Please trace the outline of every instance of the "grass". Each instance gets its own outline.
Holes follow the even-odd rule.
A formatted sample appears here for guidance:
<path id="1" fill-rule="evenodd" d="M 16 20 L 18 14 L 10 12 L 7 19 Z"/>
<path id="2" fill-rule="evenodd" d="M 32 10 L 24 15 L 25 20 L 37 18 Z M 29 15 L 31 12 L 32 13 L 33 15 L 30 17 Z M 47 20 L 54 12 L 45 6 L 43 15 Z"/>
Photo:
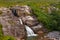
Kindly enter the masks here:
<path id="1" fill-rule="evenodd" d="M 38 5 L 43 5 L 47 4 L 48 6 L 48 3 L 53 3 L 60 2 L 60 0 L 0 0 L 0 6 L 5 6 L 9 7 L 7 6 L 18 5 L 16 4 L 20 5 L 24 4 L 28 4 L 31 3 L 29 4 L 33 3 L 35 6 L 37 4 Z M 35 3 L 35 4 L 34 4 L 34 3 Z"/>

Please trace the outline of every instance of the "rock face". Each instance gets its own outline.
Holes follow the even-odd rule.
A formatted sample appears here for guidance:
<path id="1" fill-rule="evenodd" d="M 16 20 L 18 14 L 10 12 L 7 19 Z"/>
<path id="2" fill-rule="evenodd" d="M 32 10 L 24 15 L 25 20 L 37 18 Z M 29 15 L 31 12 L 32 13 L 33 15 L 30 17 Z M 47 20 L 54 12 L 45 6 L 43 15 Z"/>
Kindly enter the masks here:
<path id="1" fill-rule="evenodd" d="M 2 13 L 0 16 L 0 23 L 1 23 L 3 27 L 2 28 L 4 35 L 14 36 L 15 37 L 20 39 L 21 37 L 23 39 L 26 33 L 25 34 L 25 29 L 24 25 L 20 24 L 19 20 L 20 19 L 13 15 L 13 13 L 11 12 L 12 11 L 7 8 L 0 8 L 0 10 Z"/>
<path id="2" fill-rule="evenodd" d="M 31 15 L 32 14 L 31 8 L 29 6 L 25 5 L 25 6 L 16 6 L 11 8 L 11 9 L 13 11 L 13 10 L 16 10 L 16 12 L 14 11 L 14 14 L 16 14 L 17 13 L 18 16 L 21 17 L 21 18 L 24 24 L 30 26 L 30 27 L 35 27 L 35 28 L 38 28 L 37 26 L 40 25 L 42 27 L 37 20 L 37 18 L 34 15 L 33 16 Z M 40 28 L 40 27 L 39 28 Z"/>
<path id="3" fill-rule="evenodd" d="M 11 10 L 14 15 L 18 17 L 22 17 L 20 18 L 24 21 L 22 22 L 25 23 L 30 26 L 36 23 L 33 23 L 34 20 L 30 15 L 31 13 L 31 8 L 29 6 L 25 5 L 23 6 L 19 6 L 11 7 Z M 33 20 L 31 20 L 32 18 Z"/>
<path id="4" fill-rule="evenodd" d="M 23 39 L 21 40 L 25 39 L 23 38 L 26 37 L 25 25 L 26 25 L 33 29 L 34 32 L 38 33 L 38 29 L 39 31 L 43 26 L 38 22 L 36 17 L 34 15 L 32 16 L 31 14 L 32 12 L 30 7 L 25 5 L 26 6 L 16 6 L 9 8 L 11 9 L 7 8 L 3 8 L 5 7 L 0 8 L 1 13 L 0 16 L 0 23 L 2 24 L 3 28 L 2 28 L 4 35 L 8 35 L 16 37 L 17 40 Z M 23 24 L 21 24 L 19 19 L 21 18 L 23 22 Z"/>
<path id="5" fill-rule="evenodd" d="M 20 16 L 24 24 L 30 27 L 35 31 L 37 32 L 37 28 L 39 30 L 43 27 L 42 24 L 39 23 L 37 19 L 34 15 L 30 15 L 32 14 L 32 11 L 30 7 L 26 5 L 24 6 L 20 6 L 12 7 L 11 10 L 15 9 L 17 14 L 18 14 L 19 18 Z"/>

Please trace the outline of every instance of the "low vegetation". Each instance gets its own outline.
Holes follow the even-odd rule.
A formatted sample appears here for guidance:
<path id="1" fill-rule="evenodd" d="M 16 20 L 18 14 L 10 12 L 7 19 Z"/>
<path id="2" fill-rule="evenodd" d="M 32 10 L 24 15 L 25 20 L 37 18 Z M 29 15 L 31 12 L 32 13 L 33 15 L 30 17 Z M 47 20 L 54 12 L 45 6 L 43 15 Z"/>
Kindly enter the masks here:
<path id="1" fill-rule="evenodd" d="M 60 21 L 59 20 L 60 20 L 60 11 L 59 10 L 60 10 L 59 5 L 60 3 L 57 4 L 55 4 L 51 6 L 51 5 L 48 5 L 48 6 L 42 6 L 42 7 L 49 7 L 49 6 L 53 8 L 53 7 L 58 8 L 59 10 L 53 9 L 53 10 L 51 10 L 51 13 L 48 12 L 46 12 L 47 10 L 46 9 L 43 9 L 43 10 L 42 9 L 35 6 L 35 7 L 32 8 L 35 16 L 36 15 L 37 18 L 40 22 L 44 24 L 45 28 L 47 28 L 49 31 L 53 31 L 53 30 L 60 31 Z M 54 6 L 54 5 L 56 5 Z M 52 6 L 53 6 L 53 7 Z"/>

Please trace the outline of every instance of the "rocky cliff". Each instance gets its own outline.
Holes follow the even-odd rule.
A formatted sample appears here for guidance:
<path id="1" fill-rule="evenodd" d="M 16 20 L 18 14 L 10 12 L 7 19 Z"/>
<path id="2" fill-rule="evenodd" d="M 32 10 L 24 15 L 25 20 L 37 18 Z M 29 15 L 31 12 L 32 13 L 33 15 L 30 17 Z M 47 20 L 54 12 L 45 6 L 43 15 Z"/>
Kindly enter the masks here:
<path id="1" fill-rule="evenodd" d="M 13 36 L 19 39 L 21 39 L 19 38 L 23 39 L 26 33 L 24 32 L 26 32 L 25 29 L 24 25 L 21 24 L 19 20 L 20 17 L 16 17 L 10 9 L 8 8 L 2 7 L 4 8 L 0 8 L 1 13 L 0 16 L 0 23 L 1 23 L 3 27 L 2 26 L 3 34 L 6 35 Z"/>

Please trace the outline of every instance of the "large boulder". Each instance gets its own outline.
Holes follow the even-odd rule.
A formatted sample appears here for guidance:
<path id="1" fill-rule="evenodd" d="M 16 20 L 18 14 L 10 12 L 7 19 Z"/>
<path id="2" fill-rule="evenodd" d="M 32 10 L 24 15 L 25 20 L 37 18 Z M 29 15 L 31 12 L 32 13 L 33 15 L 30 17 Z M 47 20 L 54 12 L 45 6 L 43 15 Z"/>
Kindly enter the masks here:
<path id="1" fill-rule="evenodd" d="M 17 40 L 21 38 L 24 39 L 22 38 L 26 37 L 26 35 L 25 31 L 26 33 L 24 25 L 20 23 L 19 18 L 13 15 L 13 13 L 11 12 L 12 11 L 8 9 L 10 8 L 0 8 L 0 10 L 2 14 L 0 16 L 0 23 L 1 23 L 3 27 L 2 28 L 3 34 L 6 35 L 12 36 L 18 38 Z"/>

